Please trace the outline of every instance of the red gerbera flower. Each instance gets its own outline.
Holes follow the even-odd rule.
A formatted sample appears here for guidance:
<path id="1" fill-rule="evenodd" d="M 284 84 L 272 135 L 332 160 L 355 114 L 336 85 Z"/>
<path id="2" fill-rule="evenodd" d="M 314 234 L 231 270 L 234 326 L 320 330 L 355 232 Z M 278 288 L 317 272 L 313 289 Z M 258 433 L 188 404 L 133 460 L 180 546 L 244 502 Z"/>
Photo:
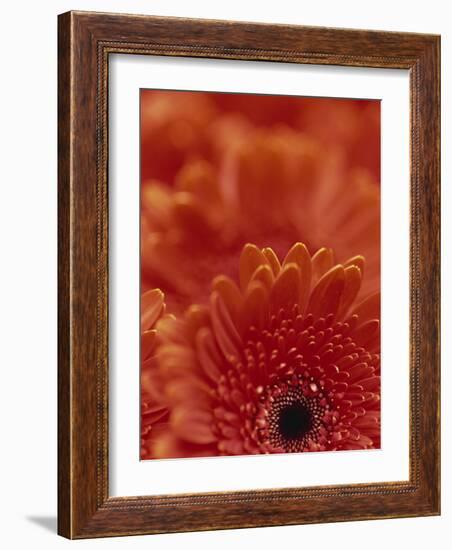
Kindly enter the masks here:
<path id="1" fill-rule="evenodd" d="M 152 445 L 152 454 L 156 458 L 361 449 L 380 448 L 380 310 L 379 293 L 370 296 L 356 306 L 356 299 L 362 283 L 364 257 L 357 256 L 341 264 L 334 264 L 332 250 L 321 249 L 312 258 L 304 244 L 296 243 L 287 254 L 282 264 L 272 249 L 245 245 L 240 260 L 240 287 L 228 276 L 215 277 L 209 305 L 190 307 L 183 318 L 159 320 L 157 327 L 162 342 L 157 355 L 159 387 L 169 412 L 169 420 L 165 430 L 160 430 Z"/>

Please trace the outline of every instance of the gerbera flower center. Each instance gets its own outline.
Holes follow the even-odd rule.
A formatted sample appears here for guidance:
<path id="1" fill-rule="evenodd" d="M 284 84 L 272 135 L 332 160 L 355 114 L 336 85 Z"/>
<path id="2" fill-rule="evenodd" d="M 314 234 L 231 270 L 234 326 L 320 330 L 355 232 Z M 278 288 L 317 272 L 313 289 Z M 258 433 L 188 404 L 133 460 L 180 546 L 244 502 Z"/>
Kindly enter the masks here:
<path id="1" fill-rule="evenodd" d="M 311 442 L 317 442 L 323 425 L 323 420 L 326 410 L 325 405 L 321 404 L 319 398 L 312 396 L 307 396 L 301 385 L 293 386 L 282 383 L 267 389 L 267 393 L 261 401 L 263 408 L 265 421 L 260 420 L 261 429 L 260 434 L 262 441 L 267 441 L 273 449 L 278 449 L 282 452 L 301 452 L 307 448 Z"/>
<path id="2" fill-rule="evenodd" d="M 282 438 L 289 440 L 301 438 L 308 432 L 309 432 L 312 426 L 312 416 L 307 406 L 301 402 L 295 402 L 283 408 L 279 413 L 279 417 L 277 421 L 277 426 Z"/>

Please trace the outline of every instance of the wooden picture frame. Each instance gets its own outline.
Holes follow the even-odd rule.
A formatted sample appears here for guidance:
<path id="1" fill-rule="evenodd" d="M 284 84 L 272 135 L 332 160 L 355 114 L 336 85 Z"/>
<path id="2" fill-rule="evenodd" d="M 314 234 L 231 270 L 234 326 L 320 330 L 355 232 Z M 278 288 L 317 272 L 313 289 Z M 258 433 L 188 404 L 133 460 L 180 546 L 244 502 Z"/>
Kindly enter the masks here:
<path id="1" fill-rule="evenodd" d="M 440 227 L 440 37 L 432 35 L 215 21 L 82 12 L 70 12 L 59 16 L 58 111 L 58 232 L 58 409 L 58 533 L 69 538 L 79 538 L 388 518 L 436 515 L 440 513 L 440 373 L 439 369 Z M 366 484 L 143 497 L 109 497 L 108 483 L 108 100 L 109 56 L 114 53 L 195 57 L 404 69 L 410 72 L 411 141 L 410 304 L 410 481 Z"/>

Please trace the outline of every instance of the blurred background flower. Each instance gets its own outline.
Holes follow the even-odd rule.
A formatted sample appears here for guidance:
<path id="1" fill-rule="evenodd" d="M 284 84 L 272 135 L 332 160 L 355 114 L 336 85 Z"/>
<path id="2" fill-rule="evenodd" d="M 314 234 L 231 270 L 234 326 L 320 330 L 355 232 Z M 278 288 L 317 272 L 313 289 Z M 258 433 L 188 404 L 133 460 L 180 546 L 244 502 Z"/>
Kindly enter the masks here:
<path id="1" fill-rule="evenodd" d="M 174 177 L 185 161 L 198 158 L 213 160 L 219 144 L 218 130 L 228 129 L 246 126 L 271 128 L 277 124 L 292 128 L 320 141 L 326 148 L 327 153 L 340 148 L 349 167 L 360 167 L 369 171 L 378 185 L 380 178 L 380 101 L 366 100 L 223 93 L 141 90 L 141 167 L 142 181 L 153 178 L 160 179 L 170 186 L 174 181 Z M 228 134 L 230 140 L 235 138 Z"/>
<path id="2" fill-rule="evenodd" d="M 271 248 L 276 257 L 283 258 L 296 242 L 303 241 L 309 254 L 326 272 L 336 262 L 344 266 L 348 259 L 358 262 L 361 276 L 356 302 L 362 301 L 380 291 L 380 106 L 378 101 L 214 93 L 145 90 L 141 92 L 141 276 L 142 292 L 164 291 L 167 310 L 178 320 L 186 318 L 186 312 L 208 307 L 211 299 L 210 283 L 220 274 L 235 282 L 240 280 L 239 260 L 244 246 L 251 241 L 260 249 Z M 160 362 L 154 359 L 142 369 L 146 374 L 141 386 L 149 389 L 143 394 L 148 413 L 142 408 L 142 423 L 148 434 L 142 457 L 151 457 L 150 428 L 157 416 L 162 434 L 169 434 L 167 409 L 163 415 L 158 399 L 163 389 Z"/>

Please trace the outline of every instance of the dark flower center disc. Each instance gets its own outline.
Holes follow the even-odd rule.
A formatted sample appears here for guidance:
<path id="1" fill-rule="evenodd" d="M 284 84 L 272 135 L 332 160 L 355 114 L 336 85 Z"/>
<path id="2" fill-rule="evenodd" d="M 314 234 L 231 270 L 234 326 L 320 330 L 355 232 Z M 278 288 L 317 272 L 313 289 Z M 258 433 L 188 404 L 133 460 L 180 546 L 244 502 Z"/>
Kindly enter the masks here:
<path id="1" fill-rule="evenodd" d="M 301 402 L 294 402 L 285 407 L 279 412 L 278 425 L 279 431 L 282 437 L 286 440 L 300 439 L 304 437 L 312 428 L 313 421 L 311 411 Z"/>

